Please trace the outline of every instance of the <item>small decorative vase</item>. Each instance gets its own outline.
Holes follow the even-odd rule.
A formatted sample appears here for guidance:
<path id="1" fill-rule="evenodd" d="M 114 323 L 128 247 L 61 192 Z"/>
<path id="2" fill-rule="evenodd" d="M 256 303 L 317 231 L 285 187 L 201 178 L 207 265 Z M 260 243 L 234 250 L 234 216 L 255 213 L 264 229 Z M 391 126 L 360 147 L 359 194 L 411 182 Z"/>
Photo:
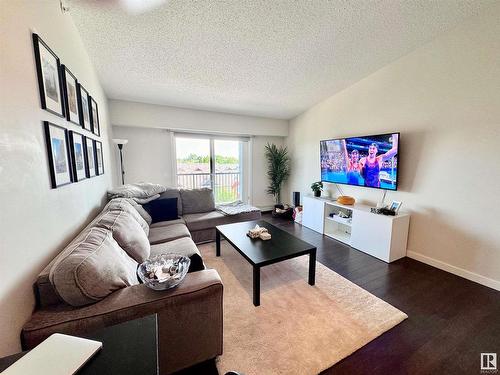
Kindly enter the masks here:
<path id="1" fill-rule="evenodd" d="M 316 190 L 315 192 L 314 190 L 314 196 L 316 197 L 320 197 L 321 195 L 321 191 L 320 190 Z"/>

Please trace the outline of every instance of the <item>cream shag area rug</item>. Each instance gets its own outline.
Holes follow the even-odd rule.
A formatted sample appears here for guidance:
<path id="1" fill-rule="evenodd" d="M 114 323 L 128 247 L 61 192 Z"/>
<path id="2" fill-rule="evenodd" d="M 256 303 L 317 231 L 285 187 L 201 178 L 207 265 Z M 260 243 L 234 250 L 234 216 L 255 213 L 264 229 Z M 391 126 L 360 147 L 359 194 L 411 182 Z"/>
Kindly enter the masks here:
<path id="1" fill-rule="evenodd" d="M 233 370 L 249 375 L 286 374 L 316 374 L 330 367 L 407 318 L 404 313 L 332 271 L 318 262 L 316 266 L 316 286 L 311 286 L 307 283 L 308 269 L 308 255 L 261 268 L 261 305 L 255 308 L 252 302 L 252 266 L 230 245 L 225 240 L 221 244 L 221 257 L 215 257 L 215 243 L 205 244 L 199 247 L 207 267 L 218 270 L 224 285 L 224 352 L 216 362 L 220 374 Z"/>

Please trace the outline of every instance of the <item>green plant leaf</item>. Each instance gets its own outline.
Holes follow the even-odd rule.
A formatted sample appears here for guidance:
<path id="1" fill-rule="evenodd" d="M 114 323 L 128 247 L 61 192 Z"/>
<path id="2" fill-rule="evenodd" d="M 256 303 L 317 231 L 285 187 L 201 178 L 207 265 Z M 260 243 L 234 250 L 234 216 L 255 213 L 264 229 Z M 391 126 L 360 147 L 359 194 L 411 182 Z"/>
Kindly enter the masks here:
<path id="1" fill-rule="evenodd" d="M 268 164 L 267 175 L 269 179 L 269 184 L 267 188 L 267 194 L 273 195 L 277 204 L 281 203 L 281 189 L 284 183 L 288 178 L 290 174 L 291 162 L 286 146 L 277 146 L 274 144 L 267 143 L 265 147 L 265 156 Z"/>

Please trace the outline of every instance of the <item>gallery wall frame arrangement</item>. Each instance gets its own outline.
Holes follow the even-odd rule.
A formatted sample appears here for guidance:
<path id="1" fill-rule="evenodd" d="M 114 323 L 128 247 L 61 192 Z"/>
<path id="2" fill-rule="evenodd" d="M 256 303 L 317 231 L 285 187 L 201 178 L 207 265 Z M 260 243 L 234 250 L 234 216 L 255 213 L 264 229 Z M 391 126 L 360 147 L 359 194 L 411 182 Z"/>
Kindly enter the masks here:
<path id="1" fill-rule="evenodd" d="M 66 118 L 69 121 L 79 126 L 80 126 L 80 112 L 78 102 L 78 97 L 77 92 L 78 86 L 78 82 L 76 78 L 68 68 L 68 67 L 63 64 L 61 66 L 61 74 L 64 97 Z"/>
<path id="2" fill-rule="evenodd" d="M 79 107 L 80 115 L 80 123 L 83 128 L 88 131 L 92 133 L 92 128 L 90 110 L 90 96 L 87 90 L 78 82 L 78 101 L 80 108 Z"/>
<path id="3" fill-rule="evenodd" d="M 72 164 L 73 178 L 73 182 L 77 182 L 83 180 L 87 178 L 86 171 L 86 164 L 85 151 L 84 136 L 81 134 L 74 131 L 69 131 L 70 149 Z"/>
<path id="4" fill-rule="evenodd" d="M 59 58 L 41 38 L 36 33 L 32 33 L 37 75 L 40 95 L 41 107 L 49 112 L 64 118 L 65 112 L 63 98 L 63 91 L 60 76 L 61 68 Z"/>
<path id="5" fill-rule="evenodd" d="M 71 162 L 68 143 L 68 131 L 64 127 L 45 121 L 44 124 L 44 128 L 46 140 L 52 189 L 69 184 L 72 182 Z"/>
<path id="6" fill-rule="evenodd" d="M 99 141 L 95 140 L 95 145 L 94 147 L 96 156 L 95 161 L 96 159 L 96 169 L 97 175 L 103 175 L 104 173 L 104 163 L 103 152 L 102 143 Z"/>
<path id="7" fill-rule="evenodd" d="M 95 142 L 92 138 L 86 137 L 84 137 L 85 151 L 86 163 L 85 161 L 86 167 L 86 174 L 88 178 L 89 178 L 97 176 L 96 165 L 96 159 L 94 143 Z"/>
<path id="8" fill-rule="evenodd" d="M 98 104 L 67 66 L 61 63 L 59 58 L 37 33 L 32 33 L 35 60 L 41 105 L 42 109 L 61 117 L 73 124 L 58 125 L 48 121 L 42 121 L 46 140 L 50 175 L 51 187 L 55 188 L 104 174 L 103 143 L 94 137 L 100 137 L 100 126 Z M 69 130 L 75 125 L 91 133 L 92 137 L 84 135 L 77 131 Z"/>

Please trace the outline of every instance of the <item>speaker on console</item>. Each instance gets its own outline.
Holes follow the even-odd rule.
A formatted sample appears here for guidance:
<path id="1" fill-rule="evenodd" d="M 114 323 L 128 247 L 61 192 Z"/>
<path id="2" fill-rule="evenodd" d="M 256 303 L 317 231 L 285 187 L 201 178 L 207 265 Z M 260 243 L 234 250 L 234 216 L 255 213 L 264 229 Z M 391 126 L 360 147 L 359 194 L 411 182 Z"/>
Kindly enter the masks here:
<path id="1" fill-rule="evenodd" d="M 300 192 L 293 192 L 293 199 L 294 205 L 295 207 L 300 206 Z"/>

